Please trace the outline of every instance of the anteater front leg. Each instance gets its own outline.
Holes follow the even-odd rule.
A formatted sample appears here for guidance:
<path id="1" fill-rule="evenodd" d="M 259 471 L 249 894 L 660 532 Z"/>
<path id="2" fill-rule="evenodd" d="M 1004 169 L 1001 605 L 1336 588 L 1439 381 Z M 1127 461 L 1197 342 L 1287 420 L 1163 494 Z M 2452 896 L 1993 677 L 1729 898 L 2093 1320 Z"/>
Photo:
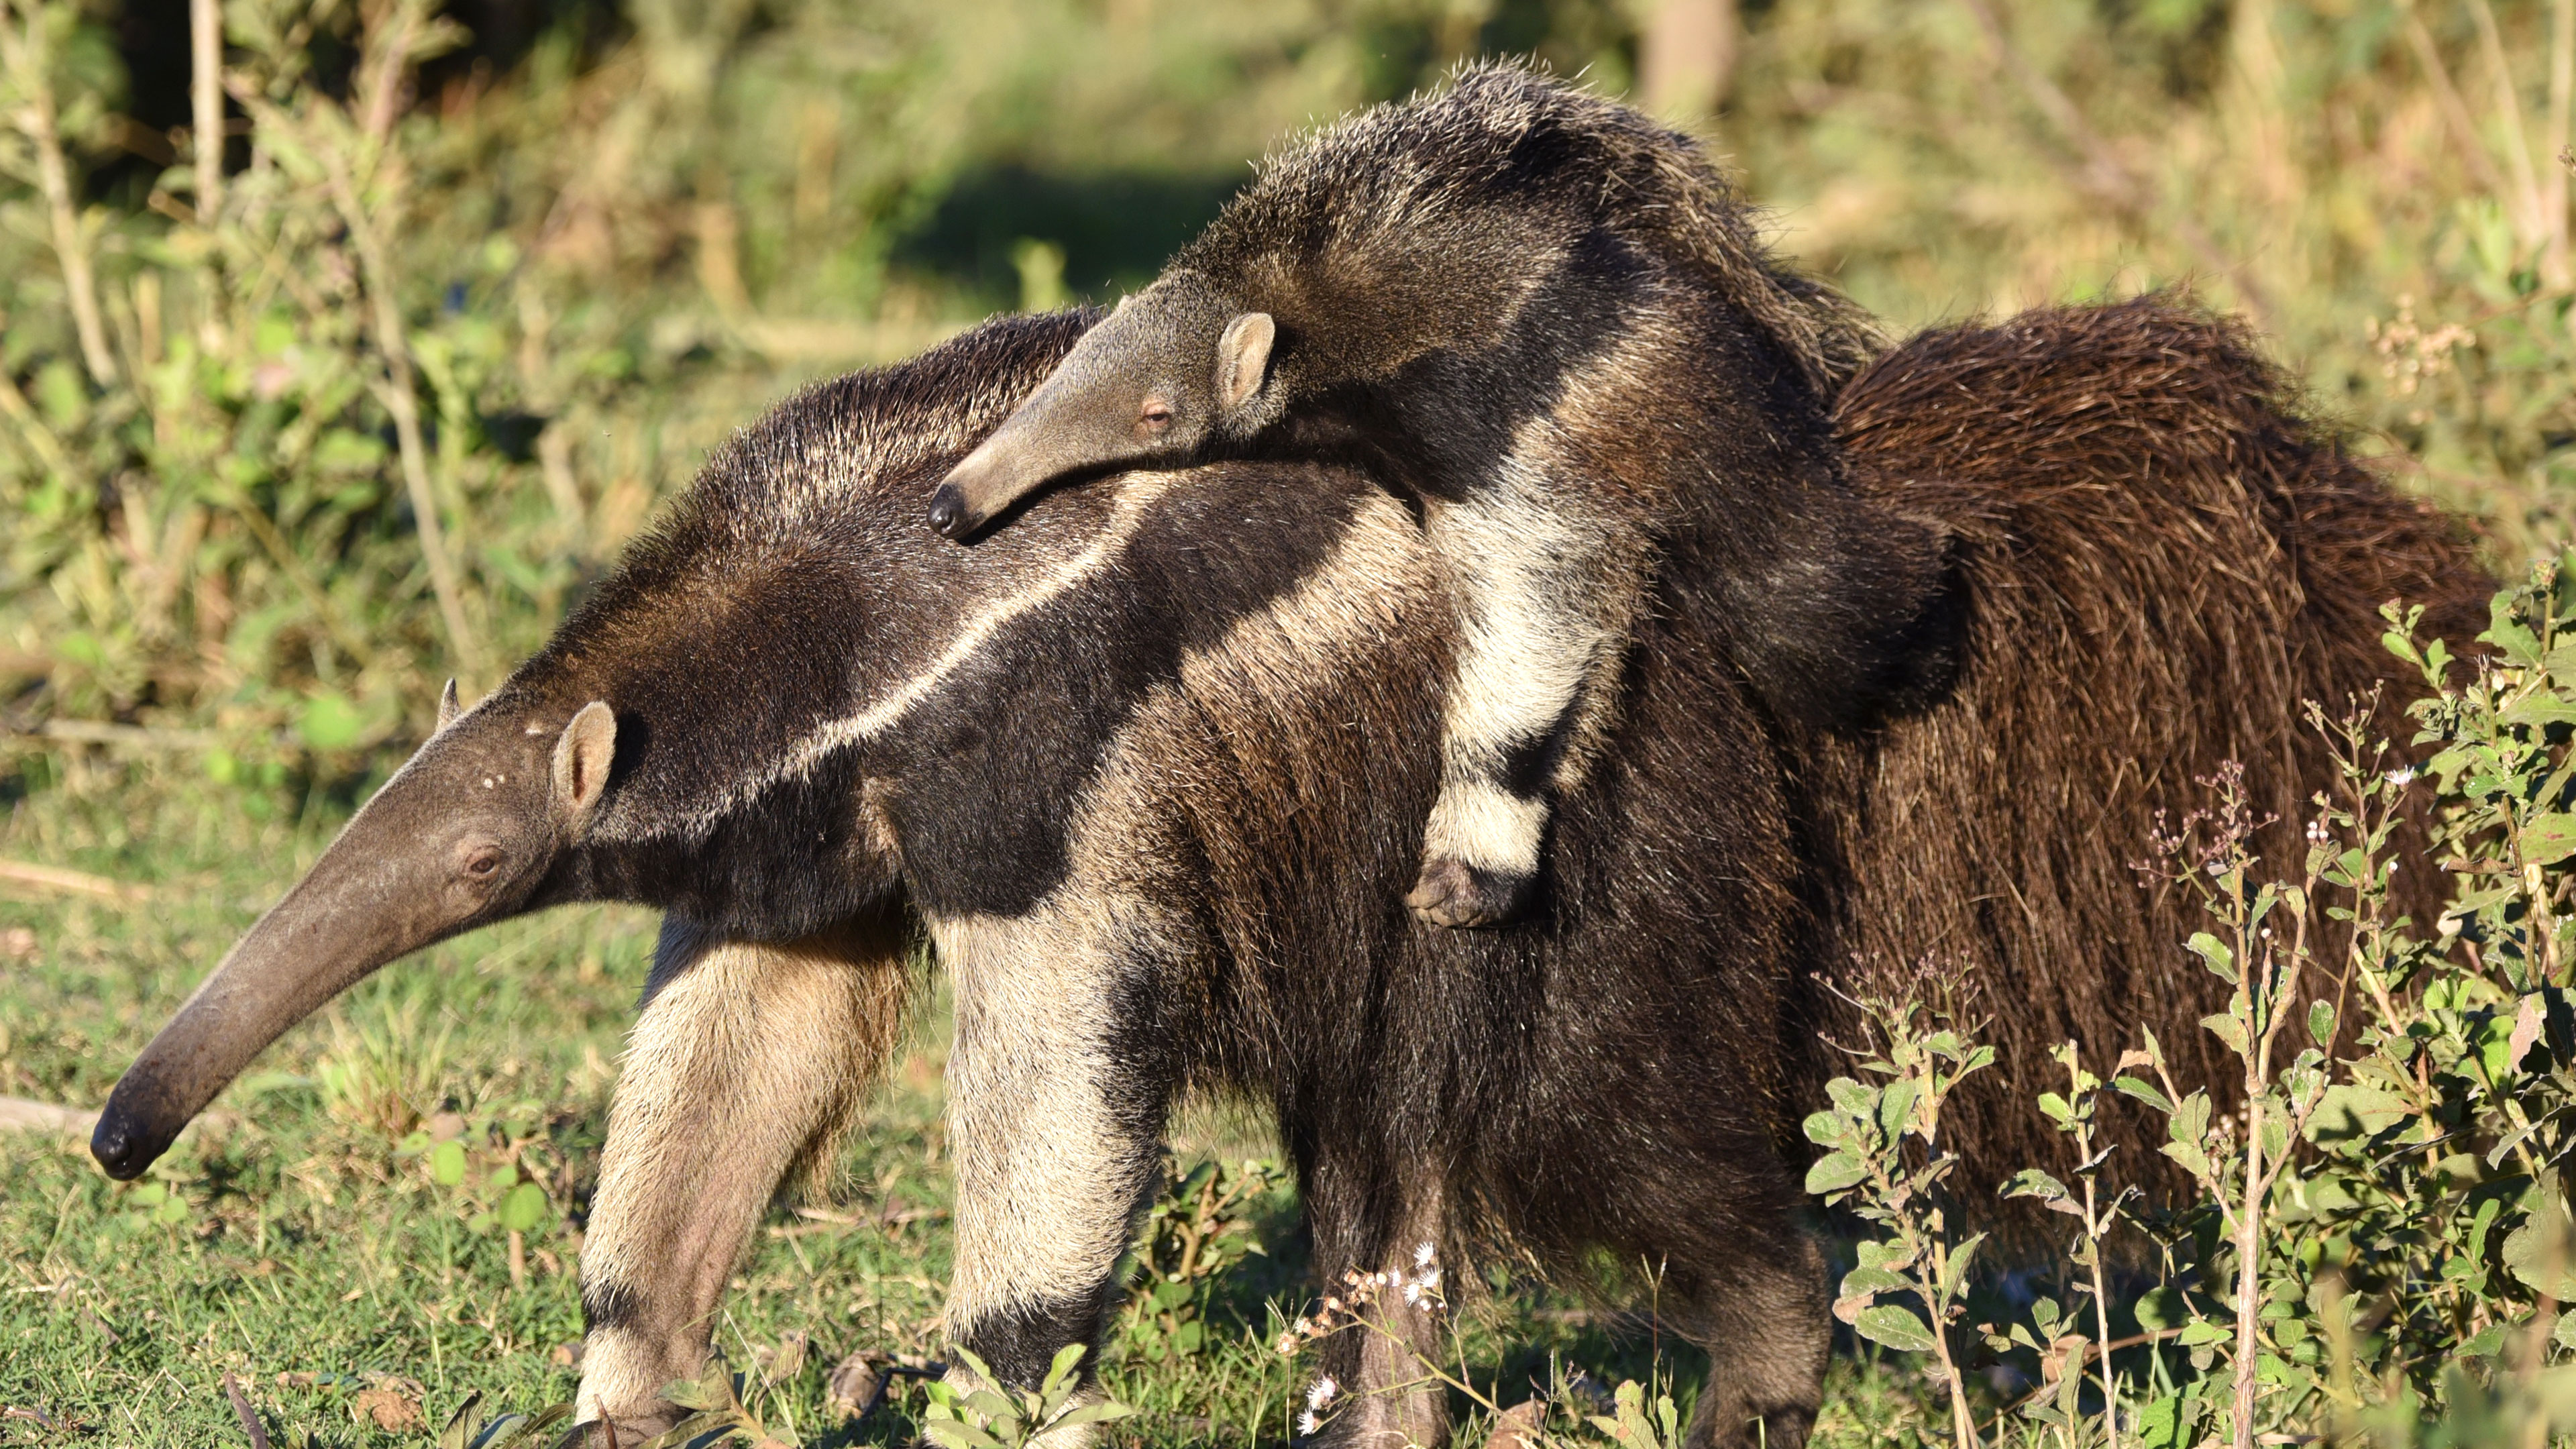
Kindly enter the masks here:
<path id="1" fill-rule="evenodd" d="M 660 1398 L 663 1385 L 696 1375 L 705 1361 L 712 1315 L 751 1229 L 783 1183 L 800 1167 L 821 1165 L 899 1036 L 912 986 L 905 932 L 886 921 L 778 945 L 719 940 L 676 918 L 667 921 L 615 1095 L 581 1265 L 587 1337 L 577 1408 L 582 1422 L 614 1421 L 618 1443 L 632 1446 L 670 1426 L 683 1412 Z"/>
<path id="2" fill-rule="evenodd" d="M 1084 1363 L 1086 1381 L 1119 1286 L 1115 1273 L 1157 1172 L 1170 1073 L 1151 1058 L 1161 1048 L 1121 1020 L 1122 1004 L 1142 995 L 1128 974 L 1141 971 L 1158 931 L 1135 904 L 1067 889 L 1024 916 L 930 919 L 930 932 L 955 985 L 956 1034 L 948 1071 L 952 1149 L 957 1173 L 955 1263 L 945 1315 L 947 1335 L 1013 1387 L 1035 1387 L 1061 1349 L 1079 1344 L 1096 1350 Z M 1045 1436 L 1049 1449 L 1090 1442 L 1088 1429 Z"/>
<path id="3" fill-rule="evenodd" d="M 1429 534 L 1451 569 L 1461 640 L 1444 702 L 1441 786 L 1426 829 L 1422 868 L 1406 904 L 1431 924 L 1456 927 L 1501 924 L 1525 911 L 1534 890 L 1553 801 L 1581 780 L 1610 724 L 1620 663 L 1641 587 L 1642 549 L 1620 545 L 1612 525 L 1583 511 L 1580 499 L 1548 486 L 1543 469 L 1523 455 L 1505 462 L 1491 490 L 1429 506 Z"/>

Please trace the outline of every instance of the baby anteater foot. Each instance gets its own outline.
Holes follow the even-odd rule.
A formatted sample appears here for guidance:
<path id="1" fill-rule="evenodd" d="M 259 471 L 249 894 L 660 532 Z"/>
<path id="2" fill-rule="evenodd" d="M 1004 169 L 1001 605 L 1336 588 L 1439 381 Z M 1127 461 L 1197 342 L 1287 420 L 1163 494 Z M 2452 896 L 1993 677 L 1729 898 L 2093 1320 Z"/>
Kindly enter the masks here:
<path id="1" fill-rule="evenodd" d="M 1508 923 L 1524 911 L 1533 892 L 1534 875 L 1494 872 L 1448 856 L 1433 856 L 1425 860 L 1416 884 L 1406 897 L 1406 904 L 1426 923 L 1451 928 L 1487 927 Z"/>

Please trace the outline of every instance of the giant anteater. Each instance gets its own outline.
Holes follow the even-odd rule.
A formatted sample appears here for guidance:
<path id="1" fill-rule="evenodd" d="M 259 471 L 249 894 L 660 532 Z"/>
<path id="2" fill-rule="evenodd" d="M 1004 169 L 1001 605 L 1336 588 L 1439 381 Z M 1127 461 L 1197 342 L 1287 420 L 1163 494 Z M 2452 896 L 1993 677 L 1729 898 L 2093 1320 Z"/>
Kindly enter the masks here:
<path id="1" fill-rule="evenodd" d="M 1555 889 L 1538 919 L 1508 932 L 1423 931 L 1395 901 L 1441 768 L 1429 741 L 1459 632 L 1437 554 L 1386 488 L 1347 469 L 1241 461 L 1057 490 L 975 550 L 948 547 L 918 525 L 918 497 L 1056 365 L 1089 317 L 999 321 L 907 364 L 811 388 L 738 437 L 541 653 L 431 738 L 233 952 L 117 1085 L 92 1146 L 111 1174 L 134 1177 L 269 1040 L 358 977 L 434 939 L 557 902 L 611 897 L 664 907 L 668 921 L 614 1103 L 582 1266 L 589 1339 L 579 1404 L 630 1442 L 675 1416 L 657 1389 L 696 1368 L 729 1270 L 772 1192 L 831 1148 L 918 989 L 907 943 L 925 932 L 954 984 L 957 1032 L 949 1079 L 958 1189 L 948 1330 L 1009 1380 L 1032 1381 L 1066 1343 L 1097 1343 L 1168 1112 L 1187 1088 L 1240 1092 L 1275 1113 L 1327 1275 L 1388 1264 L 1428 1240 L 1466 1261 L 1507 1248 L 1576 1277 L 1598 1263 L 1648 1265 L 1665 1320 L 1711 1355 L 1692 1442 L 1796 1444 L 1815 1413 L 1830 1321 L 1790 1140 L 1827 1064 L 1814 1036 L 1858 952 L 1948 952 L 1984 965 L 2015 1045 L 2153 1020 L 2183 1037 L 2211 982 L 2183 966 L 2176 928 L 2117 868 L 2142 815 L 2229 753 L 2284 799 L 2314 770 L 2289 711 L 2380 677 L 2367 606 L 2384 594 L 2424 599 L 2461 629 L 2484 582 L 2448 524 L 2388 494 L 2287 413 L 2280 383 L 2228 329 L 2146 302 L 1932 334 L 1879 361 L 1841 400 L 1855 478 L 1948 536 L 1970 667 L 1952 695 L 1861 740 L 1784 733 L 1729 654 L 1717 543 L 1677 532 L 1618 683 L 1622 725 L 1559 813 Z M 1383 1334 L 1327 1340 L 1325 1367 L 1354 1391 L 1321 1443 L 1439 1438 L 1443 1408 Z M 1414 1310 L 1387 1305 L 1392 1335 L 1426 1332 Z"/>
<path id="2" fill-rule="evenodd" d="M 1618 673 L 1647 592 L 1656 539 L 1703 524 L 1713 624 L 1770 709 L 1802 728 L 1859 722 L 1943 673 L 1948 661 L 1916 628 L 1940 577 L 1932 532 L 1849 489 L 1830 441 L 1829 400 L 1872 346 L 1867 324 L 1848 302 L 1771 261 L 1738 201 L 1691 142 L 1630 109 L 1505 65 L 1467 69 L 1445 93 L 1362 112 L 1279 155 L 1151 285 L 1090 331 L 1024 405 L 947 476 L 930 501 L 933 524 L 961 538 L 1046 480 L 1119 466 L 1175 467 L 1229 457 L 1352 464 L 1414 497 L 1455 582 L 1460 628 L 1441 729 L 1443 771 L 1409 905 L 1438 925 L 1492 925 L 1524 910 L 1538 879 L 1551 802 L 1579 784 L 1615 717 Z"/>

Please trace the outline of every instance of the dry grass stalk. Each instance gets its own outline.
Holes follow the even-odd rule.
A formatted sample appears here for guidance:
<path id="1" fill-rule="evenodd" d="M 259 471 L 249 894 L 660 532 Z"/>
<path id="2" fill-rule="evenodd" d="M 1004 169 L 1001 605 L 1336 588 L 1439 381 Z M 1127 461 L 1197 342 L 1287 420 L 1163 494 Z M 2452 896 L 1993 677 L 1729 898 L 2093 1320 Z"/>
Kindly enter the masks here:
<path id="1" fill-rule="evenodd" d="M 199 224 L 212 225 L 221 205 L 224 135 L 221 64 L 223 43 L 220 0 L 190 0 L 192 72 L 191 81 L 192 143 L 195 178 L 195 214 Z"/>
<path id="2" fill-rule="evenodd" d="M 117 382 L 118 370 L 107 339 L 59 133 L 58 110 L 49 70 L 53 58 L 47 38 L 48 8 L 31 0 L 13 0 L 0 24 L 0 65 L 4 63 L 19 103 L 11 118 L 31 146 L 85 366 L 95 384 L 105 389 Z"/>
<path id="3" fill-rule="evenodd" d="M 0 1097 L 0 1131 L 17 1130 L 87 1136 L 94 1128 L 99 1114 L 94 1110 L 85 1110 L 17 1097 Z"/>
<path id="4" fill-rule="evenodd" d="M 108 878 L 74 870 L 0 858 L 0 885 L 15 886 L 46 893 L 78 895 L 118 902 L 132 902 L 147 899 L 150 892 L 142 887 L 123 884 Z"/>

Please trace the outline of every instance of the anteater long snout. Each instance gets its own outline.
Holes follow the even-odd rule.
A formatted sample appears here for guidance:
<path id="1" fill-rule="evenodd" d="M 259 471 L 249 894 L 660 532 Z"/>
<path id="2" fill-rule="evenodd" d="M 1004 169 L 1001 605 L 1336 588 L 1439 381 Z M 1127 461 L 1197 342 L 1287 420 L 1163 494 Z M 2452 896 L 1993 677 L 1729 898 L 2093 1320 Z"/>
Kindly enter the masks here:
<path id="1" fill-rule="evenodd" d="M 401 939 L 379 939 L 317 896 L 309 881 L 256 924 L 116 1084 L 94 1130 L 91 1153 L 112 1178 L 132 1179 L 150 1168 L 186 1126 L 256 1055 L 296 1022 L 409 944 Z"/>
<path id="2" fill-rule="evenodd" d="M 949 472 L 933 493 L 928 518 L 933 529 L 946 538 L 962 540 L 973 535 L 985 522 L 1033 489 L 1043 479 L 1026 479 L 1010 454 L 1017 450 L 995 446 L 1005 441 L 998 433 L 972 452 Z"/>

